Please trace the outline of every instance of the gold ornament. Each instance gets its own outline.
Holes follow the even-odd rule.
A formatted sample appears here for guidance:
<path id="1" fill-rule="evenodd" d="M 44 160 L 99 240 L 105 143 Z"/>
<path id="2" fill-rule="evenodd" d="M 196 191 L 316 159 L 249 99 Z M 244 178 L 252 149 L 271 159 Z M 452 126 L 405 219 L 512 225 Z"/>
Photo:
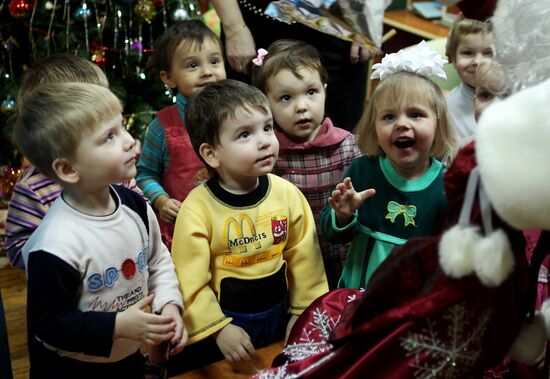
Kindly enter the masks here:
<path id="1" fill-rule="evenodd" d="M 142 19 L 148 23 L 151 23 L 152 19 L 153 19 L 156 13 L 156 11 L 154 3 L 152 0 L 139 0 L 135 6 L 134 7 L 134 12 L 137 16 L 138 17 Z"/>

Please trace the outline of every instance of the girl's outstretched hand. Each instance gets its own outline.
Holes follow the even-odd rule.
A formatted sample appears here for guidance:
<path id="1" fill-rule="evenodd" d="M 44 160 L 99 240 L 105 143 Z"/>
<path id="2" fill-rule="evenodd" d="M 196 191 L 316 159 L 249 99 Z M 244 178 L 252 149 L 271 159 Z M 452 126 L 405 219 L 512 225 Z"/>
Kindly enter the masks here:
<path id="1" fill-rule="evenodd" d="M 328 200 L 329 203 L 335 211 L 337 221 L 339 225 L 345 225 L 349 223 L 354 213 L 363 203 L 367 199 L 375 194 L 375 189 L 367 189 L 360 192 L 356 192 L 352 183 L 351 178 L 347 177 L 341 183 L 337 184 L 336 188 L 332 193 Z"/>

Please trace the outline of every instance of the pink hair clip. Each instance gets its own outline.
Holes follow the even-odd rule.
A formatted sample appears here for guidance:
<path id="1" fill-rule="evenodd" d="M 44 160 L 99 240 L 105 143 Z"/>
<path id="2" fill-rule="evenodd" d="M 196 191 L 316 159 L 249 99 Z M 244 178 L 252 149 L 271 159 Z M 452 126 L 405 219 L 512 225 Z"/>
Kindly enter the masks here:
<path id="1" fill-rule="evenodd" d="M 252 60 L 253 64 L 257 66 L 261 66 L 265 57 L 268 53 L 268 51 L 262 48 L 261 48 L 257 50 L 258 54 L 257 57 Z"/>

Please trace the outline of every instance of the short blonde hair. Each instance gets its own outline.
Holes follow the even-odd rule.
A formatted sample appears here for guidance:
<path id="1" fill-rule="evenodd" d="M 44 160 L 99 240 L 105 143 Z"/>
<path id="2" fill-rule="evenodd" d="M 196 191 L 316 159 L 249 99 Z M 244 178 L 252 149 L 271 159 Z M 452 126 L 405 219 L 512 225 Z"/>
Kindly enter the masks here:
<path id="1" fill-rule="evenodd" d="M 507 86 L 506 76 L 502 65 L 495 61 L 490 62 L 481 62 L 476 70 L 476 87 L 481 87 L 485 88 L 495 95 L 500 96 L 507 96 L 511 90 Z"/>
<path id="2" fill-rule="evenodd" d="M 398 106 L 416 101 L 423 101 L 434 113 L 436 120 L 436 126 L 434 142 L 430 154 L 438 159 L 447 161 L 454 155 L 456 148 L 455 134 L 449 116 L 444 94 L 436 84 L 427 78 L 413 73 L 405 72 L 398 72 L 391 75 L 379 83 L 368 102 L 368 105 L 357 125 L 355 132 L 358 146 L 365 155 L 376 156 L 384 154 L 378 143 L 376 128 L 376 121 L 379 110 L 394 106 Z"/>
<path id="3" fill-rule="evenodd" d="M 97 64 L 70 53 L 58 53 L 50 56 L 32 65 L 26 73 L 20 87 L 18 97 L 20 98 L 30 91 L 43 84 L 53 84 L 63 82 L 78 82 L 94 84 L 109 88 L 108 80 L 105 74 Z"/>
<path id="4" fill-rule="evenodd" d="M 446 48 L 446 55 L 450 63 L 454 63 L 456 60 L 457 49 L 461 39 L 464 35 L 471 34 L 488 34 L 492 33 L 492 24 L 488 21 L 483 22 L 478 20 L 465 18 L 462 14 L 455 21 L 452 26 L 447 39 Z"/>
<path id="5" fill-rule="evenodd" d="M 38 169 L 42 173 L 57 181 L 58 179 L 51 164 L 58 158 L 72 158 L 83 137 L 89 134 L 102 122 L 122 112 L 122 105 L 118 98 L 108 89 L 102 86 L 91 84 L 65 82 L 67 83 L 49 84 L 40 86 L 23 97 L 17 108 L 13 125 L 14 140 L 21 153 L 29 159 Z"/>

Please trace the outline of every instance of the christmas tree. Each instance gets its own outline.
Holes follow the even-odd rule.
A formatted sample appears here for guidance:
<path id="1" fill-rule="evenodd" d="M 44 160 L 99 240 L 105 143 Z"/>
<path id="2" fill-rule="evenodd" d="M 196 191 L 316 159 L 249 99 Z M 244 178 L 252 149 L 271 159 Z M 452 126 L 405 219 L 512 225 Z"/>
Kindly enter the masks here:
<path id="1" fill-rule="evenodd" d="M 147 68 L 147 61 L 152 49 L 155 38 L 174 22 L 191 18 L 201 18 L 207 7 L 207 1 L 192 0 L 0 0 L 0 181 L 0 197 L 6 197 L 21 165 L 21 158 L 12 144 L 9 118 L 16 106 L 18 88 L 26 69 L 35 62 L 55 53 L 70 52 L 93 61 L 104 70 L 109 80 L 111 89 L 123 102 L 126 126 L 134 137 L 140 138 L 155 112 L 172 103 L 172 93 L 162 85 L 158 76 Z"/>

